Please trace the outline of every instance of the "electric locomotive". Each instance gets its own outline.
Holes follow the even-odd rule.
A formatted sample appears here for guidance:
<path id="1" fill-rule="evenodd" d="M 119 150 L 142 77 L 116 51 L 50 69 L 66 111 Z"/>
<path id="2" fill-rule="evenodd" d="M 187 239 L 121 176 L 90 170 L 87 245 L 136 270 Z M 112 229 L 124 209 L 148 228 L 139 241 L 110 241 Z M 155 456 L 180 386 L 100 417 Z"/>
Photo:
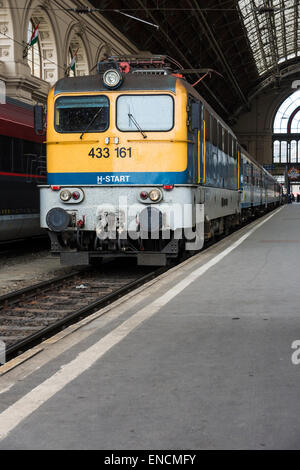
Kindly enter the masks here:
<path id="1" fill-rule="evenodd" d="M 112 58 L 98 64 L 98 73 L 94 75 L 60 79 L 49 93 L 47 119 L 47 160 L 48 184 L 40 187 L 41 226 L 48 229 L 53 253 L 59 254 L 63 264 L 87 264 L 106 257 L 136 257 L 139 265 L 165 265 L 169 259 L 177 257 L 181 251 L 201 249 L 204 240 L 227 231 L 255 210 L 261 210 L 280 203 L 280 190 L 275 180 L 241 148 L 233 132 L 179 72 L 175 74 L 164 56 L 149 58 Z M 265 183 L 271 179 L 272 190 L 267 193 Z"/>

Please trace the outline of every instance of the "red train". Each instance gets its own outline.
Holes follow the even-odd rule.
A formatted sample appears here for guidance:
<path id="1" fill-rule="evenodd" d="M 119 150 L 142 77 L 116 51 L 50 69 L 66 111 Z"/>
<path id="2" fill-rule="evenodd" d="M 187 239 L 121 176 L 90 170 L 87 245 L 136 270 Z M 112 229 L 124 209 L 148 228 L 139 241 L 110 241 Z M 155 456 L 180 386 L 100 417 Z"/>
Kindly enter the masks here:
<path id="1" fill-rule="evenodd" d="M 45 184 L 47 180 L 46 169 L 46 163 L 45 136 L 36 136 L 34 129 L 34 115 L 33 106 L 7 97 L 6 104 L 0 104 L 0 241 L 7 241 L 39 235 L 41 231 L 39 217 L 39 197 L 38 184 Z"/>

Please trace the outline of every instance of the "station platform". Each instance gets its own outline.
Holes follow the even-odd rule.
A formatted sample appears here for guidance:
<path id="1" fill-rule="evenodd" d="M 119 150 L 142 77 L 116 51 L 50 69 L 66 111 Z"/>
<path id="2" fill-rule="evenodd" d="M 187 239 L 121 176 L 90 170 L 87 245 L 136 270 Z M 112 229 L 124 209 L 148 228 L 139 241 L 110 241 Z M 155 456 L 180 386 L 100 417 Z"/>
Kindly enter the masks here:
<path id="1" fill-rule="evenodd" d="M 299 398 L 300 366 L 292 361 L 294 341 L 300 340 L 300 276 L 300 205 L 291 204 L 266 215 L 132 293 L 47 341 L 26 356 L 26 360 L 0 377 L 0 449 L 268 449 L 300 449 L 300 402 Z"/>

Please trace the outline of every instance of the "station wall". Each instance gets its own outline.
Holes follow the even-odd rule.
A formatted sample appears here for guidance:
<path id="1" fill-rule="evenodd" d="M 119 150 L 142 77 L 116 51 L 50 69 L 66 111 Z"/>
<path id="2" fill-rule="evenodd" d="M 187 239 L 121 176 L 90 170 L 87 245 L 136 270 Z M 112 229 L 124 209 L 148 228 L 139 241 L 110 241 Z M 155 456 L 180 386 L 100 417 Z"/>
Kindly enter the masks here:
<path id="1" fill-rule="evenodd" d="M 39 102 L 45 102 L 49 89 L 56 81 L 64 76 L 72 55 L 77 51 L 77 75 L 83 75 L 96 72 L 95 66 L 98 61 L 112 54 L 133 54 L 137 52 L 135 46 L 98 12 L 82 15 L 72 11 L 66 11 L 66 8 L 82 7 L 82 3 L 78 0 L 68 0 L 68 2 L 60 0 L 0 0 L 0 80 L 5 81 L 7 96 L 32 104 Z M 28 40 L 28 30 L 30 26 L 39 24 L 39 44 L 24 57 L 24 49 Z M 89 2 L 85 1 L 85 6 L 91 6 Z M 35 62 L 33 66 L 32 57 Z"/>
<path id="2" fill-rule="evenodd" d="M 272 152 L 272 146 L 273 122 L 277 111 L 282 102 L 291 94 L 296 90 L 292 86 L 294 82 L 295 78 L 290 77 L 289 79 L 285 79 L 283 83 L 278 87 L 268 88 L 255 97 L 252 101 L 250 111 L 239 115 L 233 128 L 241 143 L 257 160 L 260 164 L 272 164 L 273 153 Z"/>

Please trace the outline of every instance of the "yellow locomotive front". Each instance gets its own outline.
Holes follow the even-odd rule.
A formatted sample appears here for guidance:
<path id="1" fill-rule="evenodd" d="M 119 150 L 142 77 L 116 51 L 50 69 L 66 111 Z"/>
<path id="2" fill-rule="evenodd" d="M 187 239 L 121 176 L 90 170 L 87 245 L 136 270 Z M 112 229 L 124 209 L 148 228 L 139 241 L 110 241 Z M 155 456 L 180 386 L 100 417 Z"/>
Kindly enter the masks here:
<path id="1" fill-rule="evenodd" d="M 192 187 L 197 184 L 199 169 L 195 172 L 195 161 L 189 166 L 188 150 L 190 139 L 187 126 L 188 93 L 184 81 L 169 73 L 149 73 L 137 72 L 121 73 L 119 62 L 110 62 L 100 64 L 99 74 L 85 77 L 65 78 L 59 81 L 50 92 L 48 100 L 47 129 L 47 159 L 48 185 L 41 187 L 41 225 L 49 230 L 53 252 L 60 253 L 63 264 L 89 264 L 92 258 L 101 258 L 105 256 L 137 256 L 139 264 L 165 264 L 167 257 L 176 256 L 184 236 L 173 236 L 184 228 L 191 228 L 195 217 L 192 206 L 194 197 Z M 193 143 L 200 155 L 200 128 Z M 184 204 L 191 206 L 188 215 L 181 213 Z M 194 148 L 193 160 L 197 159 Z"/>

